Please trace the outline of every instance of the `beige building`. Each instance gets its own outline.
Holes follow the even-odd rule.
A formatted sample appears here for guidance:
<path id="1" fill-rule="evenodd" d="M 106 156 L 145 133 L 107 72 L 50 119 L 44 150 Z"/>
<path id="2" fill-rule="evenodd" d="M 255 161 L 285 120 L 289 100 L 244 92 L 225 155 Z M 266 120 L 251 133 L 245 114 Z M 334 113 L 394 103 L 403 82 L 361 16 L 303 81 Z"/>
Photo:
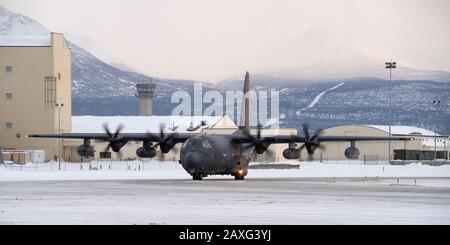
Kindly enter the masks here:
<path id="1" fill-rule="evenodd" d="M 52 33 L 46 36 L 0 36 L 0 147 L 6 150 L 45 150 L 45 159 L 49 160 L 58 154 L 59 141 L 54 139 L 33 140 L 27 138 L 27 134 L 71 132 L 71 52 L 62 34 Z"/>

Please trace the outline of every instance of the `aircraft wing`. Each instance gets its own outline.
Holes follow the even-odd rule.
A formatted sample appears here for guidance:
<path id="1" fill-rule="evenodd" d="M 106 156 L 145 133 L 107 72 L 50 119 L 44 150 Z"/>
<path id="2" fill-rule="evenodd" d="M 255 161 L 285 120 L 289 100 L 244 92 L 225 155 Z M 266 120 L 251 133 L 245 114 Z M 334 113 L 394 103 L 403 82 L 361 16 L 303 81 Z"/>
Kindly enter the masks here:
<path id="1" fill-rule="evenodd" d="M 389 137 L 369 136 L 318 136 L 317 140 L 321 142 L 335 142 L 362 141 L 386 141 L 390 140 L 394 141 L 411 140 L 414 138 L 410 137 Z"/>
<path id="2" fill-rule="evenodd" d="M 320 142 L 340 142 L 363 141 L 385 141 L 390 140 L 394 141 L 403 140 L 412 140 L 412 137 L 389 137 L 367 136 L 319 136 L 315 139 Z M 62 134 L 41 134 L 27 135 L 31 138 L 51 138 L 74 139 L 83 139 L 102 140 L 106 141 L 110 139 L 109 135 L 105 133 L 66 133 Z M 121 133 L 117 136 L 124 141 L 148 141 L 157 142 L 160 138 L 159 134 L 145 133 Z M 263 140 L 269 143 L 301 143 L 306 141 L 306 138 L 301 136 L 276 135 L 274 136 L 262 136 Z M 176 142 L 183 142 L 190 138 L 199 134 L 192 133 L 188 134 L 184 133 L 183 134 L 177 133 L 167 133 L 164 135 L 172 137 Z M 232 135 L 233 141 L 237 143 L 252 143 L 254 140 L 243 134 Z"/>
<path id="3" fill-rule="evenodd" d="M 111 136 L 106 133 L 66 133 L 62 134 L 38 134 L 28 135 L 28 137 L 33 138 L 52 138 L 73 139 L 87 139 L 107 141 L 111 139 Z M 127 141 L 145 141 L 158 142 L 160 139 L 160 135 L 151 133 L 120 133 L 117 137 L 122 140 Z M 171 137 L 174 141 L 179 142 L 183 142 L 190 138 L 194 136 L 199 135 L 194 133 L 190 134 L 182 133 L 184 134 L 176 133 L 165 133 L 164 135 L 167 137 Z"/>
<path id="4" fill-rule="evenodd" d="M 341 142 L 364 141 L 386 141 L 390 140 L 394 141 L 405 140 L 412 140 L 412 137 L 389 137 L 367 136 L 318 136 L 316 139 L 319 143 L 324 142 Z M 284 143 L 302 143 L 306 141 L 306 138 L 301 136 L 294 136 L 281 135 L 277 136 L 261 136 L 261 140 L 271 144 Z M 246 135 L 234 135 L 232 140 L 238 143 L 253 143 L 254 141 Z"/>

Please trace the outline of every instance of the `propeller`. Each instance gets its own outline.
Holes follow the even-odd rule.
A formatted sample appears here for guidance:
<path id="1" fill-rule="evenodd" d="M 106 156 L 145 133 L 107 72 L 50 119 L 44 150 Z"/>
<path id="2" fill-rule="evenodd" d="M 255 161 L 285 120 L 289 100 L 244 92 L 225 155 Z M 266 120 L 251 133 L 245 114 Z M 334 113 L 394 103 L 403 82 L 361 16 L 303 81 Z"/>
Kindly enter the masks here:
<path id="1" fill-rule="evenodd" d="M 185 130 L 189 131 L 195 131 L 199 129 L 201 127 L 207 125 L 207 124 L 205 120 L 202 120 L 199 125 L 198 125 L 195 127 L 193 127 L 193 123 L 191 121 L 190 127 Z"/>
<path id="2" fill-rule="evenodd" d="M 174 132 L 178 129 L 178 125 L 177 124 L 176 126 L 174 121 L 173 124 L 171 128 L 169 128 L 170 130 Z"/>
<path id="3" fill-rule="evenodd" d="M 268 149 L 270 145 L 270 143 L 266 141 L 264 137 L 261 136 L 261 133 L 262 127 L 259 123 L 257 126 L 257 131 L 256 136 L 255 136 L 251 134 L 249 129 L 247 129 L 247 128 L 242 131 L 244 135 L 250 139 L 251 143 L 245 146 L 244 149 L 254 148 L 254 152 L 253 155 L 256 153 L 260 154 L 267 153 L 269 158 L 271 158 L 274 154 L 272 150 Z"/>
<path id="4" fill-rule="evenodd" d="M 120 151 L 120 149 L 128 142 L 120 137 L 120 133 L 124 127 L 124 125 L 123 124 L 119 124 L 119 125 L 114 133 L 111 132 L 107 124 L 108 123 L 103 123 L 103 128 L 109 139 L 103 140 L 100 141 L 108 142 L 108 144 L 104 150 L 103 151 L 103 152 L 107 152 L 111 149 L 118 154 L 119 154 L 120 159 L 122 159 L 122 155 Z"/>
<path id="5" fill-rule="evenodd" d="M 172 147 L 176 144 L 176 143 L 173 138 L 176 134 L 177 133 L 172 133 L 166 136 L 164 132 L 164 129 L 165 125 L 161 123 L 159 126 L 159 136 L 156 136 L 152 134 L 148 133 L 147 134 L 155 138 L 156 137 L 158 138 L 158 142 L 153 146 L 155 148 L 159 146 L 161 155 L 160 156 L 160 160 L 164 160 L 165 158 L 164 154 L 165 154 L 172 150 L 174 153 L 178 153 L 177 149 Z"/>
<path id="6" fill-rule="evenodd" d="M 309 160 L 311 160 L 315 150 L 318 148 L 322 150 L 326 149 L 325 148 L 324 146 L 320 145 L 320 142 L 318 140 L 318 136 L 320 136 L 323 132 L 324 131 L 320 129 L 315 132 L 311 137 L 311 135 L 308 128 L 309 128 L 308 124 L 304 123 L 306 124 L 303 124 L 303 132 L 305 136 L 305 141 L 303 145 L 298 149 L 301 150 L 305 148 L 306 148 L 307 151 L 309 155 Z"/>

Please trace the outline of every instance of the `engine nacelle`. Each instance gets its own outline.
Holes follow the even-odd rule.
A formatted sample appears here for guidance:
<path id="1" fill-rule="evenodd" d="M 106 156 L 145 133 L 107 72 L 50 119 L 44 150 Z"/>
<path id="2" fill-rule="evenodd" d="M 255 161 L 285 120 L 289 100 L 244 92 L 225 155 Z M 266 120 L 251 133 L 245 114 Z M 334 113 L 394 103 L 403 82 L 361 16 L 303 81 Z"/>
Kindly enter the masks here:
<path id="1" fill-rule="evenodd" d="M 141 158 L 152 158 L 156 156 L 156 150 L 152 147 L 148 148 L 140 147 L 136 150 L 136 155 Z"/>
<path id="2" fill-rule="evenodd" d="M 358 159 L 360 154 L 359 148 L 358 150 L 357 148 L 352 146 L 353 147 L 348 147 L 345 151 L 344 153 L 347 159 Z"/>
<path id="3" fill-rule="evenodd" d="M 92 146 L 83 144 L 77 147 L 77 151 L 78 155 L 82 156 L 83 157 L 93 157 L 95 152 Z"/>
<path id="4" fill-rule="evenodd" d="M 298 159 L 300 156 L 300 150 L 295 148 L 286 148 L 283 152 L 283 157 L 287 159 Z"/>

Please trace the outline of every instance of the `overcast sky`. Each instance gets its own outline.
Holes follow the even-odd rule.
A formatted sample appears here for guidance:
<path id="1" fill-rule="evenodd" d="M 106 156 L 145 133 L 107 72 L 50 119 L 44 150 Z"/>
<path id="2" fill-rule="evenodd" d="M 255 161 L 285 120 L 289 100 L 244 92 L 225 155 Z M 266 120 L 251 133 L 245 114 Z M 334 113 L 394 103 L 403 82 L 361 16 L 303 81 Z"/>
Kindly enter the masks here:
<path id="1" fill-rule="evenodd" d="M 254 72 L 272 71 L 283 68 L 292 68 L 315 64 L 337 64 L 349 66 L 357 63 L 372 64 L 393 58 L 401 64 L 415 68 L 450 71 L 450 0 L 444 0 L 344 0 L 319 1 L 247 0 L 162 0 L 158 1 L 146 0 L 0 0 L 1 4 L 13 11 L 26 15 L 38 21 L 52 31 L 67 33 L 81 37 L 90 45 L 99 47 L 98 53 L 111 60 L 125 64 L 145 73 L 161 77 L 214 81 L 241 75 L 247 70 Z"/>

